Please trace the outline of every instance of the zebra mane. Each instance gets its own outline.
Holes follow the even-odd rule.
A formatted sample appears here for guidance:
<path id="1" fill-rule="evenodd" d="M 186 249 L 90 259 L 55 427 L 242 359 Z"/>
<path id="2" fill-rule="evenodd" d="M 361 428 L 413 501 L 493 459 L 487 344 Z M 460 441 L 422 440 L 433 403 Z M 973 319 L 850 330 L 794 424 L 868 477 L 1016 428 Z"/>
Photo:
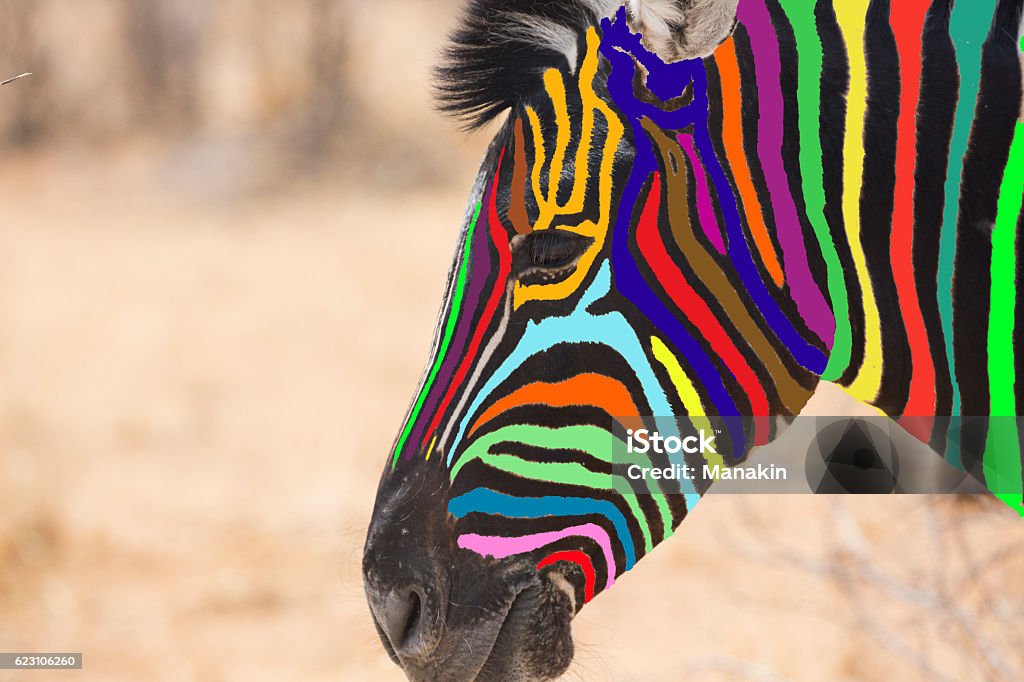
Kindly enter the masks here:
<path id="1" fill-rule="evenodd" d="M 442 56 L 443 62 L 435 70 L 435 87 L 440 109 L 462 120 L 468 129 L 479 128 L 519 102 L 539 85 L 538 77 L 549 67 L 575 69 L 578 58 L 578 40 L 582 32 L 619 4 L 613 0 L 470 0 L 461 20 Z"/>

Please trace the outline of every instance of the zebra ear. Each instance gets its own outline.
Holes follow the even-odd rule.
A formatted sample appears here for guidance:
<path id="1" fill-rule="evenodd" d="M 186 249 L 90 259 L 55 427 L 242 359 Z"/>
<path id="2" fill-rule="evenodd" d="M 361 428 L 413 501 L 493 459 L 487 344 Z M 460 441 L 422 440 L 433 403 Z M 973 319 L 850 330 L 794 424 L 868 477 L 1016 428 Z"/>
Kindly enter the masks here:
<path id="1" fill-rule="evenodd" d="M 643 37 L 646 46 L 667 62 L 708 56 L 731 35 L 736 23 L 738 0 L 627 0 L 633 26 Z"/>

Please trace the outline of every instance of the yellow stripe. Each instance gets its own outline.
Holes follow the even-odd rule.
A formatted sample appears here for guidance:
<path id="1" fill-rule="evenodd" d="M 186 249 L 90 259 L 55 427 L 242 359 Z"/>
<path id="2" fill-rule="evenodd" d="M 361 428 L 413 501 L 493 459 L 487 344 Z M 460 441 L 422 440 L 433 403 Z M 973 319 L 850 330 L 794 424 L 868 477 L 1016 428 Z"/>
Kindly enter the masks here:
<path id="1" fill-rule="evenodd" d="M 706 416 L 699 396 L 691 380 L 684 370 L 676 357 L 660 338 L 652 335 L 651 340 L 654 357 L 665 367 L 673 384 L 694 427 L 698 429 L 704 429 L 709 432 L 713 430 Z M 705 453 L 705 457 L 709 465 L 723 465 L 724 461 L 721 455 L 716 453 Z"/>
<path id="2" fill-rule="evenodd" d="M 880 319 L 860 237 L 860 212 L 859 208 L 863 177 L 865 149 L 863 140 L 867 99 L 867 69 L 864 45 L 865 23 L 869 0 L 848 0 L 836 5 L 837 18 L 847 46 L 850 75 L 850 85 L 847 100 L 846 132 L 844 144 L 844 178 L 843 217 L 861 291 L 865 322 L 865 338 L 864 361 L 848 391 L 862 401 L 873 401 L 880 390 L 882 371 L 882 348 Z"/>

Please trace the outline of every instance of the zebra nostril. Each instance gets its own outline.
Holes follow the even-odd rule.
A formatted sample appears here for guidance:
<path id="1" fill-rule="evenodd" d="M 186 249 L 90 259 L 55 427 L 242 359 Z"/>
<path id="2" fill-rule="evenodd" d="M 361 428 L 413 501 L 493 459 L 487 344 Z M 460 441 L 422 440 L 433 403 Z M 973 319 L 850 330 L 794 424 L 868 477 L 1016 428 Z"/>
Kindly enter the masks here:
<path id="1" fill-rule="evenodd" d="M 380 626 L 395 652 L 400 655 L 413 655 L 428 646 L 425 628 L 424 610 L 426 603 L 425 597 L 419 588 L 394 589 L 385 598 L 381 610 Z"/>
<path id="2" fill-rule="evenodd" d="M 403 639 L 407 641 L 412 637 L 417 630 L 421 614 L 421 608 L 422 600 L 417 592 L 413 591 L 409 596 L 408 601 L 410 603 L 408 616 L 404 626 Z"/>
<path id="3" fill-rule="evenodd" d="M 364 547 L 362 567 L 365 593 L 379 637 L 393 659 L 404 667 L 426 665 L 442 641 L 449 602 L 450 564 L 449 552 L 441 541 L 449 533 L 445 488 L 448 483 L 447 472 L 440 467 L 431 467 L 386 479 L 383 483 Z"/>

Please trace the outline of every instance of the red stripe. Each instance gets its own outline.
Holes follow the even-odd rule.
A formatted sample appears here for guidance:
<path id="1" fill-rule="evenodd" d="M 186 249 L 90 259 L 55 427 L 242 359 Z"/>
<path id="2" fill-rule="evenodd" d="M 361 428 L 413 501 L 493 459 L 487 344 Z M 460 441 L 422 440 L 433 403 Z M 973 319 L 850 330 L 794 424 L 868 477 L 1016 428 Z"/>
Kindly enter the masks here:
<path id="1" fill-rule="evenodd" d="M 894 31 L 900 61 L 901 91 L 897 144 L 895 197 L 890 247 L 890 259 L 899 301 L 909 342 L 912 373 L 908 401 L 902 414 L 911 417 L 934 414 L 936 400 L 935 371 L 914 278 L 913 253 L 915 165 L 916 157 L 916 117 L 920 91 L 922 40 L 925 15 L 932 0 L 902 0 L 891 7 L 891 24 Z M 927 441 L 930 435 L 931 420 L 901 419 L 900 423 L 917 438 Z"/>
<path id="2" fill-rule="evenodd" d="M 464 355 L 457 371 L 449 385 L 444 397 L 425 432 L 421 446 L 425 447 L 428 440 L 435 431 L 445 411 L 453 398 L 456 389 L 461 386 L 478 352 L 483 337 L 505 292 L 511 268 L 511 254 L 508 235 L 498 216 L 496 204 L 497 188 L 502 162 L 505 150 L 502 148 L 489 195 L 487 219 L 491 238 L 498 254 L 498 272 L 494 287 L 484 312 L 477 324 L 475 332 L 470 344 Z"/>
<path id="3" fill-rule="evenodd" d="M 583 571 L 585 578 L 585 604 L 593 599 L 595 590 L 596 578 L 596 574 L 590 557 L 584 552 L 580 550 L 566 550 L 556 552 L 542 559 L 537 565 L 537 569 L 540 570 L 547 566 L 563 561 L 578 564 Z"/>
<path id="4" fill-rule="evenodd" d="M 677 264 L 673 262 L 664 245 L 658 227 L 658 214 L 661 197 L 660 175 L 656 171 L 637 229 L 637 244 L 654 272 L 655 277 L 678 308 L 700 332 L 736 378 L 751 401 L 752 416 L 769 415 L 769 408 L 766 394 L 757 377 L 726 331 L 707 304 L 685 279 Z M 767 433 L 762 433 L 762 420 L 756 420 L 755 443 L 762 444 L 767 441 Z"/>

